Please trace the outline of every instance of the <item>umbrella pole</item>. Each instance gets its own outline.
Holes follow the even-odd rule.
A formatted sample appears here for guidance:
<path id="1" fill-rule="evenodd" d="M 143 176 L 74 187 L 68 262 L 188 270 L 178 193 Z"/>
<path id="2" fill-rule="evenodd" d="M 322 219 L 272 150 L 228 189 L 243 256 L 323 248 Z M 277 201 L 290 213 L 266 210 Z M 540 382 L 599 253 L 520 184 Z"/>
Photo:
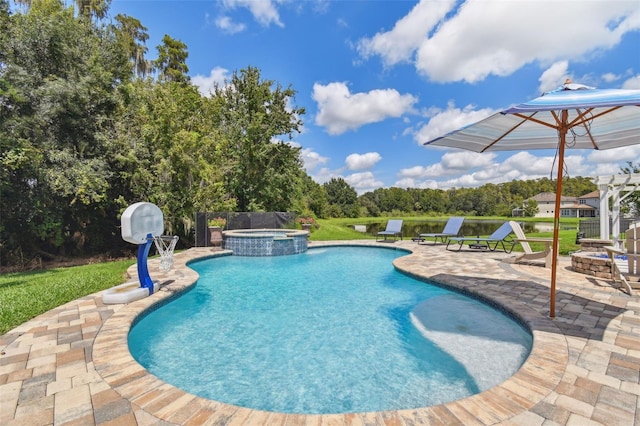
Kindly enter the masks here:
<path id="1" fill-rule="evenodd" d="M 567 122 L 568 114 L 567 110 L 562 110 L 561 121 L 559 128 L 559 140 L 558 167 L 556 197 L 555 202 L 554 221 L 553 244 L 553 252 L 551 278 L 550 293 L 550 317 L 554 319 L 555 315 L 556 282 L 557 272 L 557 266 L 559 251 L 559 235 L 562 187 L 564 163 L 564 153 L 567 130 Z"/>

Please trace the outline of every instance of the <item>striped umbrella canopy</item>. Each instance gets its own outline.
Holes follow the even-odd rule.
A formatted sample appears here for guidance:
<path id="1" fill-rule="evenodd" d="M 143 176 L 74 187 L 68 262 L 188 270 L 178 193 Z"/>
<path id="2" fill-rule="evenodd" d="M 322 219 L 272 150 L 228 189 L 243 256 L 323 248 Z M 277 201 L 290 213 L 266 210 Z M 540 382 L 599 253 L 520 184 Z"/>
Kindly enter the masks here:
<path id="1" fill-rule="evenodd" d="M 441 146 L 457 148 L 478 152 L 545 149 L 556 149 L 558 153 L 558 173 L 555 206 L 553 243 L 554 253 L 551 276 L 550 316 L 555 318 L 555 304 L 560 206 L 565 149 L 607 149 L 640 144 L 640 90 L 600 89 L 572 83 L 568 79 L 564 85 L 539 97 L 492 115 L 485 119 L 425 143 L 428 146 Z"/>

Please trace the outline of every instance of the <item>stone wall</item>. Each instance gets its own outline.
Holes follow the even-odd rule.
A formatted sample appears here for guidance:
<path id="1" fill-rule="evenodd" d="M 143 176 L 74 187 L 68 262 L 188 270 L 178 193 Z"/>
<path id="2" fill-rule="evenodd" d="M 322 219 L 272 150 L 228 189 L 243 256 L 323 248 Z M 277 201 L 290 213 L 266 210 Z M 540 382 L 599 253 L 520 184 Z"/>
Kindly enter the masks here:
<path id="1" fill-rule="evenodd" d="M 613 242 L 610 240 L 598 239 L 586 238 L 582 238 L 578 241 L 580 242 L 581 251 L 588 252 L 605 252 L 607 251 L 603 248 L 608 246 L 612 246 Z"/>
<path id="2" fill-rule="evenodd" d="M 605 258 L 593 256 L 593 251 L 590 253 L 582 253 L 580 252 L 571 254 L 571 259 L 572 269 L 576 272 L 582 273 L 586 275 L 594 276 L 600 278 L 611 279 L 611 260 L 607 257 Z"/>

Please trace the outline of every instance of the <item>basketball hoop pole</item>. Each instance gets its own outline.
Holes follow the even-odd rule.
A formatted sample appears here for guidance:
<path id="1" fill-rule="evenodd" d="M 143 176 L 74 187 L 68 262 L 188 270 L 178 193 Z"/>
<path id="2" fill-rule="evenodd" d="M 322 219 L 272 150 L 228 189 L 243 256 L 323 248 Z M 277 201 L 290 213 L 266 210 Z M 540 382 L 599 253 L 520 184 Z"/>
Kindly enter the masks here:
<path id="1" fill-rule="evenodd" d="M 150 277 L 147 263 L 149 250 L 153 241 L 153 237 L 151 233 L 148 233 L 146 240 L 147 240 L 145 244 L 140 244 L 137 255 L 137 266 L 139 282 L 141 287 L 148 289 L 150 295 L 152 295 L 154 291 L 154 286 L 153 282 Z"/>

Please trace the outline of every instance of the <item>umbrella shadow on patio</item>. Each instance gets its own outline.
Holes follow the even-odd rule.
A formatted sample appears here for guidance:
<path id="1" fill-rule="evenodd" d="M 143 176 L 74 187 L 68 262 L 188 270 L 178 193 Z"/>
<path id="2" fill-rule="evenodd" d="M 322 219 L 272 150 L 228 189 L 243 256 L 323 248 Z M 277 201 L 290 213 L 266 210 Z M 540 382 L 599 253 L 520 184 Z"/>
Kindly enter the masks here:
<path id="1" fill-rule="evenodd" d="M 588 339 L 603 341 L 604 334 L 612 320 L 627 312 L 626 302 L 633 299 L 623 293 L 610 295 L 608 299 L 613 303 L 604 303 L 600 297 L 589 298 L 559 289 L 557 293 L 558 313 L 556 320 L 548 318 L 549 300 L 546 296 L 549 290 L 549 286 L 536 281 L 534 277 L 530 280 L 499 279 L 484 277 L 440 273 L 428 277 L 428 279 L 481 300 L 491 305 L 505 308 L 526 323 L 533 331 L 537 330 Z M 591 290 L 594 294 L 603 291 L 597 288 L 590 289 L 586 288 L 579 293 L 588 294 Z M 575 283 L 570 286 L 575 289 Z"/>

